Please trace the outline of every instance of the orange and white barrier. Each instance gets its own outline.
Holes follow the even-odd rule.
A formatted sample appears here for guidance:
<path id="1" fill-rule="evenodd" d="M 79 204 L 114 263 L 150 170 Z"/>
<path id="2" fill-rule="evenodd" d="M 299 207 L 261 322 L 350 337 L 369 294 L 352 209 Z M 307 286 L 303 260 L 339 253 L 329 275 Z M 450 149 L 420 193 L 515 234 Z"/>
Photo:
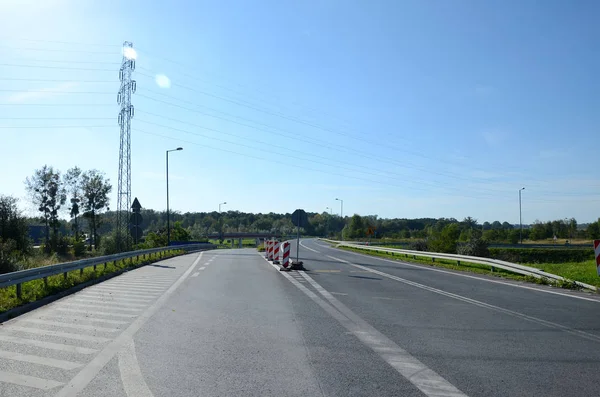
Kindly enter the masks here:
<path id="1" fill-rule="evenodd" d="M 288 269 L 290 265 L 290 246 L 291 246 L 289 242 L 284 242 L 282 243 L 281 254 L 281 259 L 280 264 L 282 268 Z"/>
<path id="2" fill-rule="evenodd" d="M 264 242 L 265 254 L 265 258 L 269 259 L 269 247 L 270 241 L 265 239 Z"/>

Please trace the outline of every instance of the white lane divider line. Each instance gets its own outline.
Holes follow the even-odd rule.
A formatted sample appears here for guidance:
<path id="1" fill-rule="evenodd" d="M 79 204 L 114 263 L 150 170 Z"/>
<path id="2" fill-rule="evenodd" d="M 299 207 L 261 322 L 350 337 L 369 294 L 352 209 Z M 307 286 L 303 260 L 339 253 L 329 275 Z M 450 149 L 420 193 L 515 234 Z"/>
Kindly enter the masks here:
<path id="1" fill-rule="evenodd" d="M 322 253 L 320 252 L 305 245 L 304 245 L 302 241 L 300 241 L 300 246 L 304 248 L 309 250 L 310 251 L 320 254 Z"/>
<path id="2" fill-rule="evenodd" d="M 600 336 L 599 336 L 575 329 L 556 323 L 551 322 L 497 306 L 456 294 L 418 283 L 396 276 L 349 262 L 332 256 L 327 257 L 347 264 L 393 280 L 441 295 L 477 306 L 485 308 L 516 317 L 551 328 L 558 329 L 568 333 L 574 335 L 593 341 L 600 342 Z"/>
<path id="3" fill-rule="evenodd" d="M 406 267 L 410 267 L 447 274 L 459 277 L 469 278 L 483 282 L 498 284 L 535 291 L 537 292 L 563 296 L 571 298 L 595 302 L 600 304 L 600 300 L 596 298 L 591 298 L 584 296 L 550 290 L 539 287 L 535 287 L 498 280 L 466 274 L 459 271 L 449 271 L 425 265 L 420 265 L 408 263 L 401 260 L 392 260 L 368 255 L 351 251 L 344 251 L 345 253 L 360 256 L 367 256 L 371 259 L 379 261 L 387 262 L 402 266 Z M 335 249 L 328 247 L 330 250 L 339 252 L 339 249 Z"/>
<path id="4" fill-rule="evenodd" d="M 319 293 L 329 301 L 328 303 L 287 273 L 281 272 L 288 280 L 333 317 L 364 344 L 380 355 L 383 359 L 399 373 L 420 390 L 428 397 L 466 397 L 466 395 L 446 380 L 392 341 L 350 310 L 303 272 L 300 273 Z M 271 264 L 276 270 L 279 266 Z"/>
<path id="5" fill-rule="evenodd" d="M 64 383 L 51 380 L 44 379 L 31 376 L 22 375 L 8 372 L 0 371 L 0 382 L 8 383 L 17 385 L 22 386 L 26 386 L 31 387 L 42 390 L 50 390 L 56 387 L 63 385 Z"/>
<path id="6" fill-rule="evenodd" d="M 143 308 L 121 307 L 118 303 L 109 305 L 103 304 L 91 304 L 79 303 L 66 301 L 64 306 L 60 306 L 66 308 L 89 308 L 91 309 L 100 308 L 108 310 L 111 312 L 113 311 L 120 312 L 132 312 L 136 313 L 142 311 Z"/>
<path id="7" fill-rule="evenodd" d="M 347 296 L 348 294 L 348 293 L 332 292 L 330 293 L 334 295 Z"/>
<path id="8" fill-rule="evenodd" d="M 30 339 L 8 335 L 4 335 L 0 334 L 0 341 L 10 343 L 38 347 L 51 350 L 82 354 L 86 354 L 86 355 L 95 353 L 99 350 L 95 349 L 87 348 L 71 345 L 50 342 Z"/>
<path id="9" fill-rule="evenodd" d="M 192 277 L 198 277 L 200 273 L 199 272 L 195 272 L 195 273 L 190 276 Z"/>
<path id="10" fill-rule="evenodd" d="M 81 363 L 74 362 L 32 355 L 24 354 L 13 352 L 0 350 L 0 358 L 5 359 L 16 361 L 24 362 L 41 365 L 67 370 L 73 370 L 84 365 Z"/>
<path id="11" fill-rule="evenodd" d="M 92 293 L 87 292 L 84 294 L 76 294 L 75 296 L 78 298 L 83 298 L 92 300 L 99 303 L 103 303 L 122 302 L 120 301 L 127 302 L 144 302 L 148 303 L 155 299 L 154 298 L 128 297 L 119 297 L 112 295 L 108 295 Z"/>
<path id="12" fill-rule="evenodd" d="M 135 345 L 133 339 L 129 339 L 118 353 L 118 364 L 122 381 L 127 397 L 152 397 L 153 395 L 145 381 L 139 365 L 135 351 Z"/>
<path id="13" fill-rule="evenodd" d="M 16 326 L 11 326 L 10 331 L 23 332 L 38 335 L 59 337 L 64 338 L 92 342 L 101 342 L 101 343 L 110 341 L 109 338 L 94 336 L 78 334 L 56 331 L 47 330 Z"/>
<path id="14" fill-rule="evenodd" d="M 111 342 L 54 396 L 57 397 L 74 397 L 80 394 L 85 388 L 98 374 L 105 366 L 132 338 L 135 334 L 144 324 L 147 320 L 151 318 L 158 309 L 163 306 L 166 301 L 194 270 L 196 266 L 200 261 L 202 257 L 202 253 L 200 253 L 194 262 L 172 286 L 163 294 L 122 333 L 116 339 Z M 124 386 L 127 391 L 128 386 Z M 124 379 L 124 382 L 128 380 Z"/>
<path id="15" fill-rule="evenodd" d="M 123 287 L 116 285 L 102 284 L 98 287 L 93 289 L 108 290 L 125 291 L 138 292 L 142 292 L 146 291 L 150 293 L 160 293 L 166 289 L 162 287 L 153 287 L 137 286 L 133 287 L 131 286 Z"/>
<path id="16" fill-rule="evenodd" d="M 203 267 L 199 267 L 199 270 L 205 270 L 206 268 L 204 265 Z"/>
<path id="17" fill-rule="evenodd" d="M 19 321 L 19 323 L 23 322 L 35 324 L 54 326 L 66 328 L 70 328 L 77 329 L 93 331 L 114 332 L 120 331 L 118 328 L 111 328 L 99 326 L 80 324 L 76 324 L 68 323 L 60 321 L 51 321 L 39 319 L 31 318 L 27 318 Z"/>

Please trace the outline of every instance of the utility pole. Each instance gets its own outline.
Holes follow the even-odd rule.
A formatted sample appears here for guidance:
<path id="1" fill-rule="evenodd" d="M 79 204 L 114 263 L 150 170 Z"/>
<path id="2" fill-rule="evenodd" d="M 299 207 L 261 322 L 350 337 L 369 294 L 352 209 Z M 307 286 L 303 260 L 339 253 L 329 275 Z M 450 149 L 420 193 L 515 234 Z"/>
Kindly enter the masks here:
<path id="1" fill-rule="evenodd" d="M 166 181 L 167 215 L 167 246 L 171 245 L 170 244 L 170 220 L 169 197 L 169 152 L 178 151 L 179 151 L 183 150 L 182 146 L 177 148 L 172 150 L 167 150 L 166 153 Z"/>
<path id="2" fill-rule="evenodd" d="M 135 62 L 136 54 L 131 42 L 126 41 L 123 45 L 123 54 L 121 66 L 119 71 L 120 87 L 117 98 L 117 102 L 120 106 L 120 111 L 118 117 L 118 121 L 120 128 L 119 165 L 117 200 L 117 219 L 116 229 L 117 249 L 119 252 L 130 249 L 130 240 L 128 236 L 129 216 L 131 201 L 131 120 L 134 115 L 134 108 L 131 102 L 131 96 L 136 90 L 136 81 L 132 79 L 132 74 L 135 69 Z M 122 240 L 126 240 L 125 244 Z"/>
<path id="3" fill-rule="evenodd" d="M 522 217 L 521 195 L 522 190 L 526 190 L 524 186 L 523 188 L 519 189 L 519 211 L 520 229 L 520 243 L 522 246 L 522 236 L 523 232 Z"/>

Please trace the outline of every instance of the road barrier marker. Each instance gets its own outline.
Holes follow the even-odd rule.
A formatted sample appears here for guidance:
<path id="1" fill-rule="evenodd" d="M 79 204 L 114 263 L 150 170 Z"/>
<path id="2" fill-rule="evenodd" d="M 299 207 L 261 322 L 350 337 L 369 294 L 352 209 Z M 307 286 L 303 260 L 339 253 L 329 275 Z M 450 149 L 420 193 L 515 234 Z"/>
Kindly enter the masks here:
<path id="1" fill-rule="evenodd" d="M 281 257 L 281 267 L 284 269 L 288 269 L 290 265 L 290 243 L 288 242 L 283 242 L 282 244 Z"/>
<path id="2" fill-rule="evenodd" d="M 597 273 L 600 277 L 600 240 L 594 240 L 594 244 L 595 256 L 597 269 Z"/>
<path id="3" fill-rule="evenodd" d="M 274 241 L 273 244 L 273 252 L 272 256 L 273 260 L 273 264 L 278 264 L 280 263 L 279 259 L 280 255 L 280 242 L 278 241 Z"/>

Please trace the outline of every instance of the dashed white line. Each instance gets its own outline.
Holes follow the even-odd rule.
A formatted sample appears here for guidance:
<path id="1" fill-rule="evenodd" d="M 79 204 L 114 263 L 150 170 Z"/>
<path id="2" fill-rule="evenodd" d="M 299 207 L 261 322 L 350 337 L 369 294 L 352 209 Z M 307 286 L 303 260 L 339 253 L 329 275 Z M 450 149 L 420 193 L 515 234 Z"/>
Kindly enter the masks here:
<path id="1" fill-rule="evenodd" d="M 198 272 L 195 272 L 195 273 L 190 276 L 193 277 L 199 277 L 197 276 L 201 273 Z"/>
<path id="2" fill-rule="evenodd" d="M 206 268 L 204 265 L 203 267 L 199 267 L 199 270 L 205 270 Z"/>

